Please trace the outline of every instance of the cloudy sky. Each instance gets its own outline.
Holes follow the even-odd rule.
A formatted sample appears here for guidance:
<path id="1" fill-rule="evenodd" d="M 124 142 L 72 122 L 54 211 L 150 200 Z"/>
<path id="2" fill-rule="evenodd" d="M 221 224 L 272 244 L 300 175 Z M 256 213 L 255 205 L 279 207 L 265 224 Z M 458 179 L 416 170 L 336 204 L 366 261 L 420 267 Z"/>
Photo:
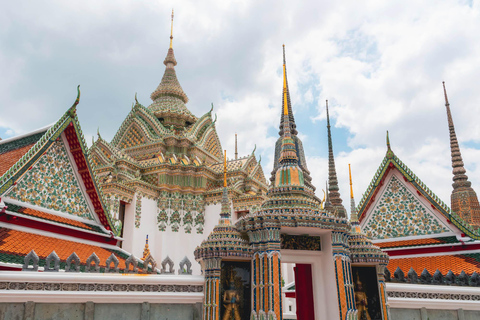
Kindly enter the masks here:
<path id="1" fill-rule="evenodd" d="M 297 126 L 304 144 L 307 162 L 317 188 L 322 189 L 327 176 L 327 142 L 324 100 L 329 99 L 337 171 L 344 202 L 348 208 L 348 163 L 352 164 L 355 197 L 358 202 L 385 154 L 385 131 L 389 130 L 393 150 L 424 182 L 446 202 L 450 204 L 451 174 L 448 131 L 441 81 L 446 81 L 451 108 L 467 171 L 474 188 L 480 192 L 480 1 L 238 1 L 98 1 L 78 1 L 12 1 L 3 5 L 0 16 L 0 137 L 5 138 L 30 131 L 56 121 L 75 100 L 77 83 L 81 85 L 82 97 L 77 111 L 88 144 L 99 126 L 102 137 L 110 141 L 130 109 L 136 92 L 140 103 L 147 107 L 151 102 L 149 96 L 159 83 L 164 71 L 163 60 L 168 50 L 171 8 L 175 7 L 174 42 L 178 78 L 190 100 L 188 106 L 195 115 L 202 116 L 214 103 L 219 135 L 228 155 L 234 157 L 234 132 L 238 133 L 240 155 L 248 155 L 257 144 L 256 155 L 261 155 L 265 173 L 269 176 L 272 167 L 273 147 L 278 131 L 282 89 L 282 44 L 286 45 L 288 78 Z"/>

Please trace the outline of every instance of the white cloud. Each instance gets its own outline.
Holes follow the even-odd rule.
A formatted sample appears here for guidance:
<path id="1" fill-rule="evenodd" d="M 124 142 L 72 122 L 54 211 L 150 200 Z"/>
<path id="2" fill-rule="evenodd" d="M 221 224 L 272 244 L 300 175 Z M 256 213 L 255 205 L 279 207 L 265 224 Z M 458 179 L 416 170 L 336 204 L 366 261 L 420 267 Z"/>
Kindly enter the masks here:
<path id="1" fill-rule="evenodd" d="M 160 2 L 126 1 L 54 1 L 22 7 L 14 2 L 5 5 L 0 15 L 0 126 L 13 130 L 16 134 L 35 129 L 58 119 L 74 100 L 76 84 L 82 84 L 82 97 L 78 112 L 86 136 L 93 136 L 99 125 L 104 138 L 111 139 L 130 108 L 136 91 L 142 105 L 149 106 L 149 95 L 159 83 L 164 69 L 162 62 L 168 46 L 171 8 L 175 7 L 174 41 L 178 78 L 190 100 L 188 107 L 197 117 L 208 111 L 213 101 L 218 117 L 217 127 L 224 148 L 233 156 L 234 132 L 238 133 L 240 155 L 247 155 L 257 143 L 257 152 L 264 156 L 264 171 L 269 174 L 272 164 L 274 142 L 277 138 L 281 97 L 281 44 L 286 43 L 288 79 L 298 127 L 306 147 L 308 165 L 318 189 L 322 190 L 326 175 L 326 152 L 324 122 L 324 100 L 330 100 L 332 123 L 349 134 L 344 140 L 348 147 L 336 145 L 333 150 L 347 150 L 336 154 L 337 171 L 344 203 L 348 209 L 348 163 L 352 164 L 355 194 L 358 202 L 385 154 L 385 131 L 390 130 L 393 151 L 448 204 L 451 187 L 448 135 L 441 82 L 446 81 L 458 138 L 461 143 L 480 142 L 480 91 L 476 87 L 480 80 L 480 9 L 477 1 L 470 3 L 426 1 L 321 1 L 280 3 L 276 1 L 180 1 Z M 462 147 L 467 173 L 480 192 L 479 151 L 470 145 Z M 310 122 L 310 117 L 321 127 L 321 138 Z"/>

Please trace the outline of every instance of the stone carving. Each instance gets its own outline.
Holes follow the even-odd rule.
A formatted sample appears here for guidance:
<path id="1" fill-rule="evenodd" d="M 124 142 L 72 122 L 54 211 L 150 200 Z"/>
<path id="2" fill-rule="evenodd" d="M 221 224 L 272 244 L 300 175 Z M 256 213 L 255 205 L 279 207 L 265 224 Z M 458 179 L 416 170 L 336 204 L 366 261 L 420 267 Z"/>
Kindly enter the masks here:
<path id="1" fill-rule="evenodd" d="M 433 275 L 432 284 L 443 284 L 444 280 L 443 274 L 437 269 Z"/>
<path id="2" fill-rule="evenodd" d="M 164 274 L 174 274 L 174 264 L 172 260 L 171 260 L 168 255 L 162 262 L 161 265 L 162 266 L 161 273 Z M 168 272 L 166 266 L 168 265 L 169 267 Z"/>
<path id="3" fill-rule="evenodd" d="M 45 263 L 44 272 L 58 272 L 59 270 L 60 260 L 58 256 L 55 251 L 52 251 L 47 257 Z M 53 268 L 51 267 L 51 263 L 53 260 Z"/>
<path id="4" fill-rule="evenodd" d="M 407 276 L 411 284 L 412 283 L 417 283 L 418 281 L 418 276 L 414 269 L 412 268 L 411 267 L 407 275 Z"/>
<path id="5" fill-rule="evenodd" d="M 424 269 L 421 274 L 420 277 L 420 282 L 423 284 L 430 284 L 432 281 L 432 277 L 430 273 L 429 273 L 427 269 Z"/>
<path id="6" fill-rule="evenodd" d="M 394 277 L 395 281 L 400 282 L 405 282 L 404 274 L 402 270 L 398 267 L 397 268 L 394 273 Z"/>
<path id="7" fill-rule="evenodd" d="M 138 263 L 136 258 L 132 253 L 129 258 L 125 260 L 125 264 L 126 268 L 125 267 L 124 273 L 137 273 L 138 271 Z M 133 270 L 130 270 L 130 264 L 134 265 L 133 266 Z"/>
<path id="8" fill-rule="evenodd" d="M 78 256 L 74 251 L 67 259 L 66 262 L 65 272 L 79 272 L 80 270 L 80 260 Z"/>
<path id="9" fill-rule="evenodd" d="M 151 269 L 150 273 L 156 273 L 156 266 L 157 264 L 155 260 L 150 253 L 144 260 L 144 271 L 145 273 L 149 273 L 148 268 L 150 264 Z"/>
<path id="10" fill-rule="evenodd" d="M 37 254 L 36 254 L 34 250 L 32 250 L 25 256 L 24 260 L 24 264 L 22 268 L 22 271 L 38 271 L 38 266 L 39 258 Z M 28 267 L 30 266 L 30 263 L 32 263 L 32 267 Z"/>
<path id="11" fill-rule="evenodd" d="M 106 265 L 105 272 L 108 273 L 108 272 L 112 272 L 111 270 L 116 273 L 120 272 L 118 267 L 119 261 L 117 257 L 112 253 L 106 261 Z M 113 269 L 111 269 L 111 266 L 112 262 L 114 266 Z"/>
<path id="12" fill-rule="evenodd" d="M 467 286 L 469 283 L 469 278 L 467 274 L 463 271 L 462 271 L 457 278 L 456 283 L 461 286 Z"/>
<path id="13" fill-rule="evenodd" d="M 178 274 L 186 274 L 191 275 L 192 273 L 191 267 L 192 265 L 189 259 L 188 259 L 186 255 L 180 262 L 179 265 L 180 267 L 178 271 Z M 185 267 L 186 265 L 186 269 Z"/>
<path id="14" fill-rule="evenodd" d="M 450 285 L 451 284 L 455 284 L 456 278 L 452 271 L 450 269 L 445 277 L 445 283 Z"/>
<path id="15" fill-rule="evenodd" d="M 389 270 L 387 269 L 389 268 L 385 268 L 385 272 L 384 274 L 385 280 L 386 282 L 390 282 L 391 280 L 391 274 Z"/>
<path id="16" fill-rule="evenodd" d="M 87 272 L 98 273 L 100 269 L 100 260 L 96 254 L 94 253 L 92 253 L 89 258 L 88 257 L 86 261 L 85 272 Z M 93 265 L 92 267 L 92 263 L 93 261 Z"/>
<path id="17" fill-rule="evenodd" d="M 469 286 L 479 286 L 480 284 L 480 277 L 478 273 L 477 272 L 473 272 L 470 278 L 469 284 L 471 285 Z"/>

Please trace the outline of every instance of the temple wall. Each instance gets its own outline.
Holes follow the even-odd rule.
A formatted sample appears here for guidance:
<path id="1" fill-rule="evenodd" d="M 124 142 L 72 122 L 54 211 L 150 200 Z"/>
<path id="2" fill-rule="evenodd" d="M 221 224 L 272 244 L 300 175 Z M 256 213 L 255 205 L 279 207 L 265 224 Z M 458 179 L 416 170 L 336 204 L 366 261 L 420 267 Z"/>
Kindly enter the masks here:
<path id="1" fill-rule="evenodd" d="M 149 235 L 149 248 L 152 255 L 157 263 L 157 267 L 161 270 L 161 263 L 168 257 L 173 261 L 175 274 L 178 274 L 179 268 L 179 264 L 186 256 L 192 264 L 193 275 L 201 275 L 201 270 L 200 266 L 194 259 L 194 251 L 210 233 L 218 222 L 220 216 L 221 204 L 207 205 L 204 212 L 205 216 L 205 220 L 202 233 L 198 233 L 196 228 L 192 228 L 189 234 L 181 223 L 175 232 L 169 224 L 164 231 L 159 231 L 157 218 L 158 210 L 157 201 L 152 199 L 145 197 L 135 195 L 134 199 L 131 204 L 127 205 L 125 209 L 124 230 L 124 239 L 123 248 L 127 251 L 132 253 L 140 259 L 143 255 L 146 236 Z M 171 216 L 173 209 L 166 209 L 167 214 Z M 181 217 L 184 213 L 184 210 L 179 210 Z"/>
<path id="2" fill-rule="evenodd" d="M 202 303 L 190 304 L 170 304 L 150 303 L 146 302 L 140 303 L 95 303 L 91 302 L 81 303 L 36 303 L 29 301 L 24 303 L 0 303 L 0 320 L 58 320 L 62 319 L 89 320 L 126 320 L 137 319 L 141 320 L 160 319 L 174 319 L 197 320 L 201 319 Z"/>

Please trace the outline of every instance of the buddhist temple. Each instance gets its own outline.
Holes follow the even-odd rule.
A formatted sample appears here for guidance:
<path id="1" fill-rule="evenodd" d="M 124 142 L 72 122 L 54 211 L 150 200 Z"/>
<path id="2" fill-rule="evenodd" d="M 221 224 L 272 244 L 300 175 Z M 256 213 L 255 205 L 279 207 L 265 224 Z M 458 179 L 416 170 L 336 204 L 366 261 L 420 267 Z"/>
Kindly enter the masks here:
<path id="1" fill-rule="evenodd" d="M 204 106 L 204 115 L 196 116 L 189 109 L 189 100 L 176 74 L 183 64 L 175 58 L 172 10 L 169 43 L 162 78 L 149 89 L 151 102 L 140 102 L 132 91 L 133 102 L 117 109 L 127 115 L 110 142 L 102 138 L 100 127 L 90 147 L 86 145 L 76 111 L 81 108 L 79 87 L 74 102 L 54 124 L 16 137 L 0 140 L 0 319 L 96 319 L 309 320 L 479 319 L 480 315 L 480 211 L 477 195 L 467 177 L 445 88 L 444 95 L 450 139 L 453 174 L 453 188 L 450 207 L 437 197 L 398 157 L 387 131 L 386 154 L 357 207 L 353 192 L 353 175 L 350 166 L 350 218 L 343 203 L 341 191 L 348 188 L 339 184 L 337 173 L 347 169 L 336 167 L 328 101 L 326 105 L 325 151 L 328 155 L 328 164 L 322 169 L 328 178 L 323 201 L 316 195 L 303 144 L 299 136 L 303 129 L 295 123 L 295 97 L 290 95 L 287 74 L 285 45 L 278 56 L 283 76 L 278 85 L 280 117 L 279 135 L 275 142 L 271 175 L 267 181 L 254 145 L 250 154 L 238 156 L 236 133 L 234 158 L 228 159 L 217 131 L 213 104 Z"/>

